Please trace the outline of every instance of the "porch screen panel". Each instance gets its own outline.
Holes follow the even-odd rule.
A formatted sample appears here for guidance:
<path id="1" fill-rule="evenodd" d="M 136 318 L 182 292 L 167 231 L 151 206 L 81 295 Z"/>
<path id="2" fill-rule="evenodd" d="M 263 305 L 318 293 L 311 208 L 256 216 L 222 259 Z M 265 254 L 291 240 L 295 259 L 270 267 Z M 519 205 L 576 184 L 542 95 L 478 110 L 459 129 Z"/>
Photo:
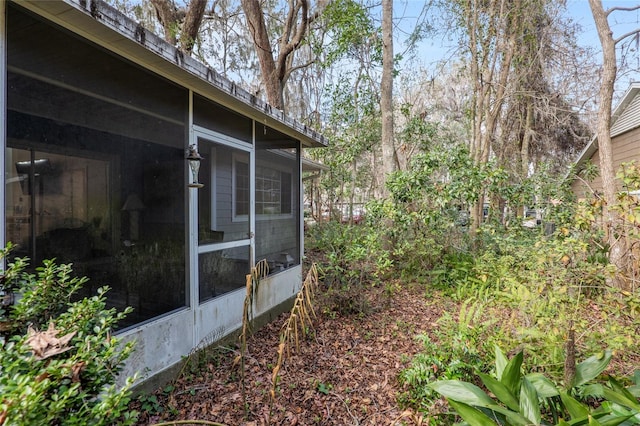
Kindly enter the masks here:
<path id="1" fill-rule="evenodd" d="M 246 275 L 250 269 L 249 262 L 249 246 L 242 246 L 229 249 L 199 254 L 199 281 L 200 303 L 240 288 L 244 288 L 246 283 Z"/>
<path id="2" fill-rule="evenodd" d="M 250 254 L 249 247 L 250 241 L 249 204 L 250 200 L 249 187 L 249 153 L 245 150 L 215 142 L 201 137 L 198 141 L 198 150 L 204 158 L 201 162 L 199 180 L 204 186 L 198 190 L 198 228 L 199 256 L 199 301 L 203 302 L 233 290 L 244 287 L 246 274 L 250 271 Z"/>
<path id="3" fill-rule="evenodd" d="M 194 94 L 193 101 L 193 118 L 194 124 L 207 128 L 241 141 L 248 143 L 252 143 L 252 122 L 249 118 L 236 113 L 217 104 L 199 95 Z"/>
<path id="4" fill-rule="evenodd" d="M 270 273 L 277 273 L 300 263 L 300 171 L 299 143 L 268 127 L 259 125 L 256 132 L 255 208 L 256 212 L 256 222 L 255 243 L 256 261 L 266 259 L 270 266 Z"/>
<path id="5" fill-rule="evenodd" d="M 133 64 L 35 17 L 12 3 L 8 7 L 8 82 L 7 117 L 8 147 L 5 153 L 5 200 L 7 215 L 6 234 L 17 246 L 12 255 L 29 257 L 34 268 L 45 259 L 56 258 L 58 263 L 72 263 L 76 274 L 90 277 L 81 295 L 93 295 L 99 287 L 107 285 L 112 289 L 107 293 L 108 305 L 120 310 L 131 305 L 135 310 L 120 327 L 133 325 L 186 306 L 185 240 L 186 176 L 184 153 L 185 127 L 184 118 L 188 103 L 188 92 Z"/>
<path id="6" fill-rule="evenodd" d="M 200 166 L 199 179 L 204 185 L 198 192 L 199 219 L 198 224 L 199 245 L 203 245 L 244 240 L 249 239 L 249 223 L 248 219 L 249 199 L 249 156 L 247 152 L 199 138 L 198 149 L 203 159 Z"/>

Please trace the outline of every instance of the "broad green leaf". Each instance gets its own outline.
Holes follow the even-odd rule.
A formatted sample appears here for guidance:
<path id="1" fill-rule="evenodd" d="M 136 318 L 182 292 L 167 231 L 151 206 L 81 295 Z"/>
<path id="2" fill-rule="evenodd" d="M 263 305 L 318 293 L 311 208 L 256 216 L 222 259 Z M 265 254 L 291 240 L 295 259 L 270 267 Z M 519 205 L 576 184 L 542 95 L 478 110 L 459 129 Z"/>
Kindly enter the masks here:
<path id="1" fill-rule="evenodd" d="M 620 405 L 626 407 L 633 409 L 640 412 L 640 405 L 637 401 L 634 396 L 629 394 L 630 397 L 623 393 L 617 392 L 608 388 L 604 388 L 604 398 L 608 401 L 610 401 Z"/>
<path id="2" fill-rule="evenodd" d="M 477 409 L 466 404 L 461 402 L 457 402 L 453 400 L 448 400 L 450 405 L 460 416 L 466 422 L 471 426 L 496 426 L 497 423 L 492 420 L 488 416 Z"/>
<path id="3" fill-rule="evenodd" d="M 523 352 L 521 351 L 510 360 L 505 367 L 503 372 L 500 377 L 500 381 L 510 390 L 512 394 L 516 395 L 519 393 L 519 389 L 522 376 L 521 371 L 521 367 L 523 360 Z"/>
<path id="4" fill-rule="evenodd" d="M 486 374 L 479 373 L 479 377 L 480 377 L 484 385 L 495 395 L 498 400 L 506 405 L 510 409 L 515 411 L 519 411 L 519 405 L 518 401 L 508 388 L 499 381 L 492 377 Z"/>
<path id="5" fill-rule="evenodd" d="M 599 419 L 598 420 L 602 426 L 617 426 L 627 421 L 631 416 L 620 416 L 610 415 L 603 418 Z M 631 424 L 637 424 L 637 422 L 635 422 Z"/>
<path id="6" fill-rule="evenodd" d="M 627 388 L 627 390 L 633 395 L 637 398 L 640 398 L 640 385 L 633 385 Z"/>
<path id="7" fill-rule="evenodd" d="M 469 383 L 455 380 L 445 380 L 431 383 L 428 386 L 448 399 L 464 403 L 473 406 L 486 407 L 495 404 L 493 400 L 477 386 Z"/>
<path id="8" fill-rule="evenodd" d="M 566 424 L 570 426 L 584 426 L 588 425 L 589 417 L 587 416 L 576 419 L 571 419 L 570 421 L 566 421 L 562 424 Z"/>
<path id="9" fill-rule="evenodd" d="M 537 393 L 540 398 L 548 398 L 558 396 L 559 392 L 555 384 L 541 373 L 532 373 L 525 376 L 531 383 L 535 388 Z"/>
<path id="10" fill-rule="evenodd" d="M 591 416 L 589 416 L 589 426 L 602 426 L 600 422 L 593 417 Z"/>
<path id="11" fill-rule="evenodd" d="M 598 419 L 599 422 L 604 426 L 617 426 L 633 416 L 634 413 L 623 407 L 605 400 L 597 409 L 592 412 L 592 416 Z"/>
<path id="12" fill-rule="evenodd" d="M 531 426 L 531 422 L 526 418 L 519 413 L 499 405 L 494 405 L 486 407 L 487 408 L 501 414 L 505 416 L 509 420 L 509 424 L 513 426 Z"/>
<path id="13" fill-rule="evenodd" d="M 507 413 L 506 416 L 508 420 L 510 425 L 515 426 L 531 426 L 531 425 L 530 421 L 523 416 L 518 413 L 513 412 Z"/>
<path id="14" fill-rule="evenodd" d="M 508 362 L 508 360 L 504 354 L 501 350 L 498 345 L 495 345 L 495 358 L 496 372 L 496 376 L 499 380 L 501 378 L 504 370 Z"/>
<path id="15" fill-rule="evenodd" d="M 589 397 L 594 397 L 600 399 L 604 398 L 604 386 L 600 383 L 594 383 L 586 385 L 582 390 L 580 394 L 586 397 L 591 396 Z"/>
<path id="16" fill-rule="evenodd" d="M 594 355 L 588 358 L 577 365 L 576 366 L 576 373 L 571 387 L 580 386 L 594 379 L 606 368 L 610 361 L 612 356 L 611 351 L 607 350 L 602 354 Z"/>
<path id="17" fill-rule="evenodd" d="M 605 388 L 605 397 L 606 399 L 636 410 L 640 410 L 640 404 L 635 396 L 622 386 L 617 380 L 612 377 L 609 377 L 609 382 L 612 388 L 611 390 Z M 611 399 L 615 397 L 620 398 L 618 401 Z"/>
<path id="18" fill-rule="evenodd" d="M 529 419 L 532 424 L 536 425 L 540 425 L 541 416 L 537 393 L 533 385 L 525 378 L 523 378 L 520 393 L 520 412 L 525 418 Z"/>
<path id="19" fill-rule="evenodd" d="M 585 418 L 589 416 L 589 412 L 587 408 L 582 404 L 578 401 L 563 391 L 560 395 L 562 402 L 569 413 L 572 419 Z"/>

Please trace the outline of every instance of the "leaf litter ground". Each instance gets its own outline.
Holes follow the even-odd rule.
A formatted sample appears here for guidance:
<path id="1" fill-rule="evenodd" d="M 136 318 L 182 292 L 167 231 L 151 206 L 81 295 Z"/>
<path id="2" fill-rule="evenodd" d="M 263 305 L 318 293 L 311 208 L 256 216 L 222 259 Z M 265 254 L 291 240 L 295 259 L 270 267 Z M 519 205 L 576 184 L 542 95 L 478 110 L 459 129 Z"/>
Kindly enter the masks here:
<path id="1" fill-rule="evenodd" d="M 175 420 L 203 420 L 230 425 L 380 425 L 415 423 L 414 413 L 399 406 L 397 398 L 402 390 L 397 378 L 400 371 L 408 366 L 413 356 L 422 349 L 414 336 L 432 329 L 447 306 L 433 299 L 425 300 L 424 289 L 397 286 L 390 295 L 381 287 L 363 288 L 358 297 L 365 297 L 367 302 L 363 313 L 340 315 L 317 305 L 318 318 L 297 353 L 286 359 L 280 373 L 277 396 L 272 405 L 270 395 L 272 369 L 276 363 L 280 332 L 286 313 L 256 332 L 248 342 L 245 370 L 246 410 L 244 403 L 239 367 L 233 363 L 239 352 L 233 348 L 215 348 L 195 359 L 196 368 L 186 370 L 169 386 L 155 392 L 156 402 L 143 412 L 140 401 L 131 405 L 141 411 L 140 426 Z M 458 310 L 452 304 L 449 309 Z"/>

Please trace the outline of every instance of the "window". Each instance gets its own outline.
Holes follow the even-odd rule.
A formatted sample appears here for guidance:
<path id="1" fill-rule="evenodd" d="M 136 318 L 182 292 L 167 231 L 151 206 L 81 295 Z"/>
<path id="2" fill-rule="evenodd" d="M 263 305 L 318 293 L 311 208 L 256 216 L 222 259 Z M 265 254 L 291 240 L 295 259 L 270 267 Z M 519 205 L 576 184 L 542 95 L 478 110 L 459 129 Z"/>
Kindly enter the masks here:
<path id="1" fill-rule="evenodd" d="M 266 259 L 269 264 L 271 273 L 277 273 L 300 263 L 300 195 L 299 156 L 298 151 L 283 142 L 285 138 L 278 138 L 283 148 L 274 150 L 274 139 L 256 142 L 257 151 L 255 157 L 256 164 L 255 183 L 256 214 L 255 229 L 255 260 Z M 267 137 L 272 133 L 268 128 Z"/>
<path id="2" fill-rule="evenodd" d="M 292 173 L 279 170 L 263 166 L 256 166 L 255 179 L 255 207 L 256 215 L 292 215 Z M 248 163 L 236 160 L 235 165 L 235 171 L 234 175 L 235 183 L 234 198 L 235 208 L 234 212 L 236 217 L 247 216 L 249 212 L 249 208 L 248 201 L 239 201 L 249 199 L 244 196 L 250 192 L 248 167 Z"/>
<path id="3" fill-rule="evenodd" d="M 250 201 L 249 193 L 250 189 L 249 172 L 249 168 L 247 163 L 239 161 L 235 161 L 235 191 L 234 195 L 235 209 L 235 216 L 247 216 L 249 213 L 249 199 Z"/>

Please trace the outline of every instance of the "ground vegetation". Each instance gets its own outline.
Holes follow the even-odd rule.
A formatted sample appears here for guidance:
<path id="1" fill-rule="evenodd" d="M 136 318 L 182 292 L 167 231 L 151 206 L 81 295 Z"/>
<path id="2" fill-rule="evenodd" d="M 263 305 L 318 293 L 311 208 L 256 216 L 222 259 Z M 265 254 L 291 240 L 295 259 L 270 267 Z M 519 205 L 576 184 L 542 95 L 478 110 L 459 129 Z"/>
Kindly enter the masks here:
<path id="1" fill-rule="evenodd" d="M 138 413 L 128 407 L 134 378 L 123 378 L 123 382 L 117 383 L 118 374 L 133 350 L 133 342 L 123 344 L 111 334 L 113 327 L 131 311 L 118 312 L 105 306 L 107 287 L 100 288 L 95 296 L 82 298 L 77 293 L 88 280 L 74 276 L 71 265 L 59 265 L 49 259 L 38 267 L 35 274 L 26 272 L 27 259 L 17 258 L 0 273 L 0 289 L 4 302 L 11 298 L 10 303 L 0 304 L 0 425 L 88 425 L 135 424 Z M 11 244 L 0 252 L 0 260 L 4 261 L 11 249 Z"/>
<path id="2" fill-rule="evenodd" d="M 515 218 L 506 224 L 489 220 L 471 237 L 468 232 L 468 220 L 453 206 L 464 196 L 474 197 L 476 182 L 495 179 L 495 191 L 513 192 L 495 170 L 474 169 L 469 153 L 461 147 L 454 157 L 422 157 L 415 173 L 400 173 L 389 184 L 390 200 L 369 204 L 365 221 L 355 226 L 334 221 L 309 228 L 307 238 L 308 256 L 317 262 L 321 289 L 313 304 L 316 314 L 298 348 L 282 363 L 279 358 L 280 330 L 288 315 L 254 334 L 247 342 L 245 372 L 247 399 L 242 398 L 240 374 L 233 361 L 237 345 L 214 347 L 192 358 L 181 376 L 151 396 L 143 396 L 132 406 L 142 412 L 140 425 L 194 418 L 226 424 L 291 424 L 314 425 L 379 424 L 419 424 L 448 425 L 469 417 L 466 405 L 481 413 L 474 401 L 463 396 L 468 388 L 494 395 L 501 377 L 519 392 L 531 382 L 526 398 L 518 393 L 517 401 L 536 401 L 537 407 L 523 414 L 501 393 L 493 403 L 483 399 L 486 406 L 510 419 L 533 416 L 554 424 L 580 418 L 583 413 L 594 416 L 627 415 L 627 425 L 637 420 L 637 367 L 640 357 L 635 337 L 640 330 L 640 295 L 607 286 L 607 277 L 620 272 L 609 261 L 597 221 L 603 220 L 595 202 L 576 203 L 559 188 L 555 188 L 556 205 L 546 213 L 545 222 L 531 229 Z M 467 173 L 460 179 L 438 180 L 438 173 L 445 169 Z M 618 207 L 626 212 L 636 211 L 623 196 Z M 629 400 L 622 407 L 614 394 L 622 395 Z M 627 229 L 636 228 L 635 219 L 627 218 Z M 512 376 L 508 380 L 503 372 L 509 362 Z M 513 424 L 499 417 L 492 424 Z M 392 217 L 394 228 L 382 226 Z M 275 364 L 278 368 L 277 381 L 272 374 Z M 153 396 L 156 405 L 144 405 Z M 633 172 L 625 170 L 630 184 Z M 451 387 L 462 396 L 452 396 Z"/>

